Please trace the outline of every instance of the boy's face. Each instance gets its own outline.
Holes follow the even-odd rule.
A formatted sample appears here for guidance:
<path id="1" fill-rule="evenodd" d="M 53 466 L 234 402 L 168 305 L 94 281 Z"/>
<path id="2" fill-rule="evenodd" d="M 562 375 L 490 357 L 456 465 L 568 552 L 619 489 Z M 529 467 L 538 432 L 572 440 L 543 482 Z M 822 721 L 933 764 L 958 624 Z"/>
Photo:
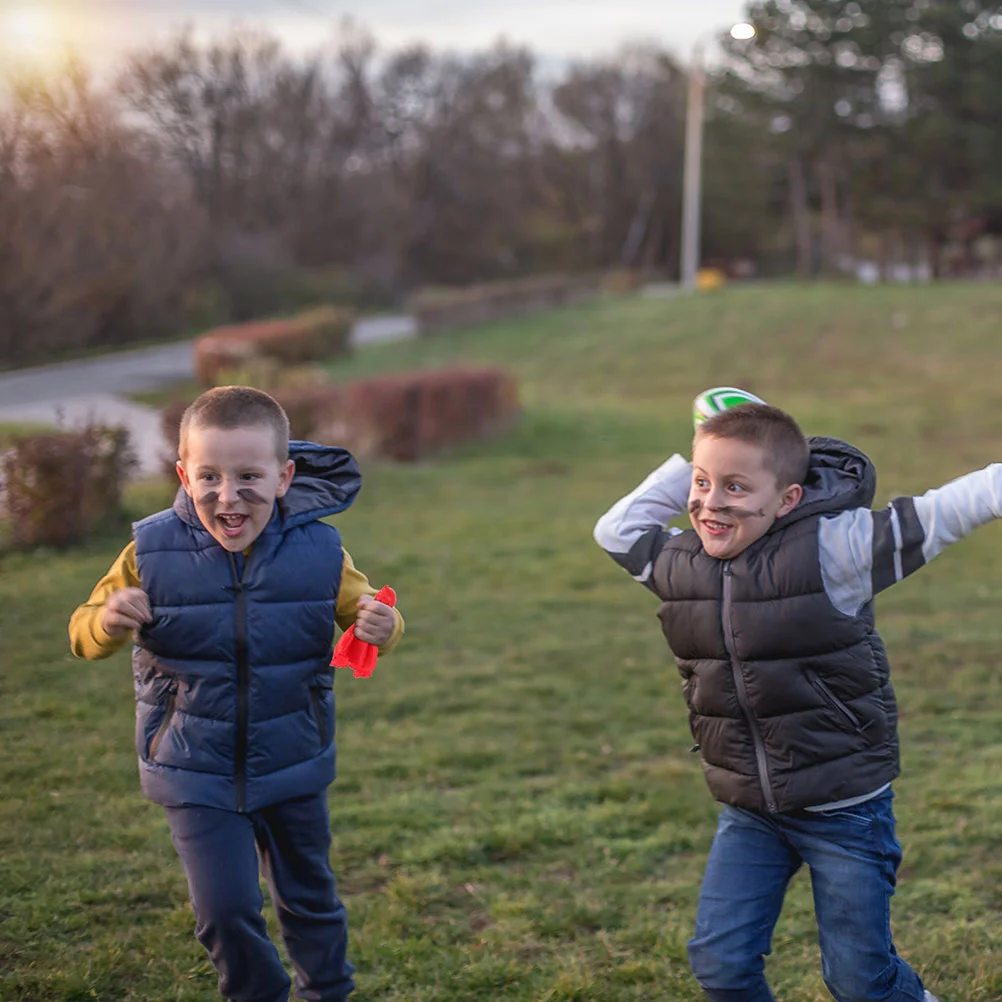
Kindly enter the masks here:
<path id="1" fill-rule="evenodd" d="M 271 518 L 275 500 L 285 495 L 292 480 L 295 464 L 290 460 L 281 461 L 277 458 L 275 432 L 266 426 L 253 426 L 229 429 L 193 426 L 188 430 L 184 459 L 177 462 L 177 470 L 184 490 L 193 499 L 198 516 L 205 527 L 224 549 L 233 552 L 243 551 L 261 534 Z"/>
<path id="2" fill-rule="evenodd" d="M 696 434 L 693 452 L 693 475 L 689 498 L 690 520 L 708 555 L 723 560 L 734 558 L 765 534 L 777 518 L 790 512 L 800 501 L 803 491 L 800 485 L 780 486 L 773 471 L 766 465 L 764 452 L 759 446 L 741 441 Z"/>

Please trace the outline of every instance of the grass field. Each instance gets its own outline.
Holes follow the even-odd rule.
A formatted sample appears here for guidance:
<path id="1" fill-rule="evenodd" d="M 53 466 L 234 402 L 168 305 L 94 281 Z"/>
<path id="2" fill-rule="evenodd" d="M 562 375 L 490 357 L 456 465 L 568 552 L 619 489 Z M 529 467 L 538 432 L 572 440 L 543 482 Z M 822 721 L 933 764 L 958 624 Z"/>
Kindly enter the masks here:
<path id="1" fill-rule="evenodd" d="M 709 384 L 737 383 L 796 413 L 807 432 L 845 436 L 873 457 L 879 469 L 878 505 L 895 494 L 919 492 L 1000 457 L 1002 287 L 953 284 L 942 288 L 754 287 L 685 300 L 625 299 L 428 341 L 368 349 L 334 371 L 343 377 L 461 360 L 510 365 L 520 376 L 525 412 L 519 428 L 501 440 L 417 467 L 372 466 L 357 506 L 338 521 L 353 557 L 375 583 L 395 586 L 409 625 L 403 646 L 366 681 L 338 677 L 340 777 L 331 790 L 335 866 L 349 909 L 360 999 L 387 1002 L 614 1002 L 701 999 L 684 954 L 716 813 L 690 746 L 676 673 L 659 634 L 654 601 L 599 551 L 589 536 L 596 517 L 671 452 L 688 448 L 690 399 Z M 0 998 L 7 1002 L 91 1000 L 212 1000 L 215 978 L 192 934 L 193 919 L 161 810 L 141 799 L 132 747 L 132 686 L 125 655 L 99 663 L 74 662 L 67 653 L 65 622 L 126 541 L 123 537 L 69 552 L 0 557 Z M 904 773 L 895 788 L 904 862 L 893 917 L 898 945 L 944 1002 L 1002 1000 L 1002 529 L 990 525 L 878 600 L 878 621 L 891 655 L 901 708 Z M 775 939 L 769 975 L 782 1002 L 824 1000 L 807 876 L 795 878 Z M 155 509 L 170 491 L 149 484 L 131 499 L 137 513 Z"/>

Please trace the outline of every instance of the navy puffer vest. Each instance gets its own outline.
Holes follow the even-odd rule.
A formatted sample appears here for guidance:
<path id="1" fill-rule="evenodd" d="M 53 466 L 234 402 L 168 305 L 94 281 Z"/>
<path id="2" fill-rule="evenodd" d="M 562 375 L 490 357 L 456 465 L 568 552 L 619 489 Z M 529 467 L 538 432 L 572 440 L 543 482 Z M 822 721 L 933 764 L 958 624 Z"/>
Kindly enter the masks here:
<path id="1" fill-rule="evenodd" d="M 836 440 L 812 439 L 812 465 L 802 502 L 763 537 L 731 561 L 708 557 L 692 529 L 670 539 L 655 563 L 654 582 L 664 601 L 659 612 L 665 635 L 678 663 L 692 731 L 702 756 L 706 781 L 717 800 L 762 813 L 784 813 L 864 795 L 891 781 L 899 772 L 896 705 L 883 643 L 874 629 L 872 603 L 853 617 L 836 610 L 826 594 L 819 558 L 818 521 L 827 514 L 871 504 L 875 482 L 873 468 L 864 455 Z"/>
<path id="2" fill-rule="evenodd" d="M 344 559 L 338 530 L 317 520 L 349 507 L 361 486 L 356 464 L 344 450 L 293 441 L 289 452 L 297 467 L 292 485 L 247 556 L 226 552 L 203 527 L 188 496 L 180 491 L 173 507 L 134 525 L 137 566 L 142 588 L 150 597 L 154 621 L 141 633 L 132 655 L 137 704 L 136 741 L 143 790 L 150 799 L 166 806 L 199 805 L 235 811 L 253 811 L 276 802 L 321 791 L 335 778 L 334 713 L 331 660 L 337 596 Z"/>

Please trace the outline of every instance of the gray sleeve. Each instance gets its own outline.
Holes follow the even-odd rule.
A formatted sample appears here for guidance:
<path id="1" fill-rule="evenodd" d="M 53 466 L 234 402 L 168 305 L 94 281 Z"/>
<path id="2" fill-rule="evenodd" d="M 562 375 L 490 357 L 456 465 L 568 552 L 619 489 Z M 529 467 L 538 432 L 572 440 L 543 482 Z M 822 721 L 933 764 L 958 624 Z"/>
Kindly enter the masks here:
<path id="1" fill-rule="evenodd" d="M 947 547 L 992 520 L 1002 518 L 1002 464 L 992 464 L 984 469 L 966 475 L 921 496 L 896 498 L 883 510 L 854 509 L 822 520 L 819 527 L 819 547 L 822 575 L 828 597 L 842 613 L 853 616 L 877 594 L 924 566 Z"/>
<path id="2" fill-rule="evenodd" d="M 648 584 L 654 563 L 667 538 L 678 533 L 679 529 L 665 529 L 666 523 L 686 510 L 691 479 L 691 465 L 681 456 L 676 454 L 654 471 L 633 491 L 618 501 L 596 523 L 593 533 L 595 540 L 612 558 L 638 581 Z"/>

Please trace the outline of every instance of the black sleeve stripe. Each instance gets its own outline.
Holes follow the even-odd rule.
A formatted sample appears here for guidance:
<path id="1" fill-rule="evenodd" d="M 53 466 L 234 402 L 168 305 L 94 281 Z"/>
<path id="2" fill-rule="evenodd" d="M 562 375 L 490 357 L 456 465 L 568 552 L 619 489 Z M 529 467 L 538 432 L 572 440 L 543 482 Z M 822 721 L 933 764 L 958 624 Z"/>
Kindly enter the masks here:
<path id="1" fill-rule="evenodd" d="M 637 538 L 627 553 L 610 553 L 611 557 L 633 577 L 646 580 L 650 575 L 653 563 L 661 549 L 667 534 L 664 530 L 656 527 L 648 530 Z"/>
<path id="2" fill-rule="evenodd" d="M 902 576 L 906 577 L 921 568 L 925 563 L 923 548 L 925 540 L 925 532 L 916 510 L 913 497 L 902 497 L 894 499 L 891 503 L 898 516 L 901 535 L 901 566 Z"/>
<path id="3" fill-rule="evenodd" d="M 873 518 L 872 561 L 872 582 L 874 595 L 896 583 L 895 564 L 895 544 L 891 512 L 890 508 L 874 513 Z"/>

